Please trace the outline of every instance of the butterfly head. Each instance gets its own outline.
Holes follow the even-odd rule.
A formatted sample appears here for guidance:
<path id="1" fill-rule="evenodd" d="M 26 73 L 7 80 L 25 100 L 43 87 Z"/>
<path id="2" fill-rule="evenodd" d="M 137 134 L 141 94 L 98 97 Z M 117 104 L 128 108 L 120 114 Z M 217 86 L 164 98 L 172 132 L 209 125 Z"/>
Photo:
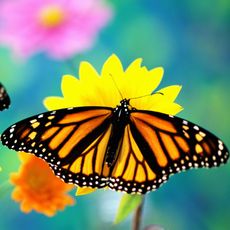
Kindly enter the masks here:
<path id="1" fill-rule="evenodd" d="M 130 99 L 122 99 L 120 102 L 120 106 L 124 107 L 128 107 L 130 104 L 129 105 Z"/>
<path id="2" fill-rule="evenodd" d="M 128 115 L 129 115 L 129 110 L 132 110 L 132 107 L 130 105 L 130 99 L 123 99 L 120 101 L 120 105 L 117 106 L 118 108 Z"/>
<path id="3" fill-rule="evenodd" d="M 115 119 L 113 120 L 120 121 L 120 119 L 123 123 L 127 123 L 128 120 L 130 115 L 130 109 L 131 111 L 130 105 L 129 103 L 130 99 L 122 99 L 120 102 L 120 104 L 114 108 L 113 113 L 114 113 L 114 117 Z"/>

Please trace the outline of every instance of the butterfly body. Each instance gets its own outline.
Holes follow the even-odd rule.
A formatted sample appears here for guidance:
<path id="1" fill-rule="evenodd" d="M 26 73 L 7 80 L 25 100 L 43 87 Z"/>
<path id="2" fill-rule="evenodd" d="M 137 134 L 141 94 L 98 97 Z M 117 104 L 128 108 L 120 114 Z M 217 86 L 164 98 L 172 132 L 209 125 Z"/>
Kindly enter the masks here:
<path id="1" fill-rule="evenodd" d="M 53 170 L 55 174 L 67 183 L 72 183 L 82 187 L 87 186 L 95 188 L 102 188 L 107 187 L 113 190 L 129 193 L 140 194 L 155 190 L 161 185 L 167 181 L 170 175 L 192 168 L 212 167 L 216 167 L 227 162 L 229 155 L 227 148 L 221 140 L 211 133 L 204 129 L 184 119 L 161 113 L 152 111 L 134 109 L 130 104 L 130 99 L 125 99 L 115 108 L 95 106 L 70 108 L 47 112 L 25 119 L 11 126 L 3 132 L 1 139 L 3 144 L 17 151 L 24 151 L 35 155 L 45 160 Z"/>
<path id="2" fill-rule="evenodd" d="M 112 128 L 111 133 L 106 151 L 106 164 L 110 167 L 113 165 L 119 152 L 121 147 L 121 143 L 124 133 L 126 125 L 130 122 L 130 112 L 128 106 L 129 108 L 129 100 L 125 99 L 123 99 L 120 103 L 120 105 L 116 107 L 113 111 L 112 116 Z"/>
<path id="3" fill-rule="evenodd" d="M 10 98 L 6 90 L 2 84 L 0 82 L 0 111 L 1 111 L 8 108 L 10 105 Z"/>

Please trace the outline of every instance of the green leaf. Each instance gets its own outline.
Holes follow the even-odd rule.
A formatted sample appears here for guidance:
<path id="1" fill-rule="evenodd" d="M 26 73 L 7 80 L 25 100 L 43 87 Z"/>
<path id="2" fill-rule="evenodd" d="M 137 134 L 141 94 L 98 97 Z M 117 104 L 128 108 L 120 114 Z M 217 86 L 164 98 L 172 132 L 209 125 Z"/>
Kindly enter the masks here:
<path id="1" fill-rule="evenodd" d="M 125 219 L 126 219 L 129 214 L 135 210 L 142 201 L 143 200 L 143 196 L 141 195 L 134 195 L 124 194 L 122 198 L 121 199 L 119 206 L 118 211 L 115 218 L 114 223 L 117 224 L 121 222 Z"/>

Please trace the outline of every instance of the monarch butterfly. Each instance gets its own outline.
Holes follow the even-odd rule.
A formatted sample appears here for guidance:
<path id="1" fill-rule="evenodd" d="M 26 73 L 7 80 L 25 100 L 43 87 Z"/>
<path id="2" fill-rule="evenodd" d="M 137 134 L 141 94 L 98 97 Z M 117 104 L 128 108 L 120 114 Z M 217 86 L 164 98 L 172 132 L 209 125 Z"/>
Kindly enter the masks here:
<path id="1" fill-rule="evenodd" d="M 122 99 L 119 105 L 115 108 L 94 106 L 78 107 L 57 110 L 47 112 L 28 118 L 17 123 L 6 129 L 2 135 L 2 143 L 12 149 L 32 153 L 48 162 L 55 174 L 66 182 L 75 184 L 79 186 L 87 186 L 95 188 L 99 188 L 108 187 L 113 190 L 142 194 L 154 190 L 167 181 L 170 175 L 192 168 L 205 167 L 214 167 L 227 162 L 229 155 L 226 147 L 221 140 L 206 130 L 192 123 L 177 117 L 172 116 L 157 112 L 136 109 L 131 107 L 130 103 L 130 99 Z"/>
<path id="2" fill-rule="evenodd" d="M 1 111 L 8 108 L 10 104 L 10 100 L 9 95 L 8 95 L 6 90 L 2 84 L 0 82 L 0 111 Z"/>

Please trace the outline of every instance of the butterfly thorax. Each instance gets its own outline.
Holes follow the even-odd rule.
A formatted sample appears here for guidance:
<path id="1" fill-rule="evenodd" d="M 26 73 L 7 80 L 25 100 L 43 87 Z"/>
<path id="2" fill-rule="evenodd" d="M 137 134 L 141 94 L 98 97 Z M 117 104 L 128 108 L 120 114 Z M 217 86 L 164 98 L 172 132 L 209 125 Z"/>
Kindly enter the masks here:
<path id="1" fill-rule="evenodd" d="M 129 104 L 129 100 L 125 99 L 123 99 L 120 103 L 113 111 L 114 121 L 117 122 L 121 122 L 128 123 L 130 114 L 130 108 L 129 110 L 130 105 Z"/>
<path id="2" fill-rule="evenodd" d="M 117 157 L 118 153 L 120 150 L 122 142 L 122 138 L 124 134 L 125 128 L 125 126 L 129 123 L 130 119 L 130 109 L 129 100 L 125 99 L 124 98 L 116 108 L 114 108 L 112 118 L 112 128 L 111 133 L 106 151 L 106 158 L 105 160 L 107 165 L 110 167 L 116 162 Z"/>

